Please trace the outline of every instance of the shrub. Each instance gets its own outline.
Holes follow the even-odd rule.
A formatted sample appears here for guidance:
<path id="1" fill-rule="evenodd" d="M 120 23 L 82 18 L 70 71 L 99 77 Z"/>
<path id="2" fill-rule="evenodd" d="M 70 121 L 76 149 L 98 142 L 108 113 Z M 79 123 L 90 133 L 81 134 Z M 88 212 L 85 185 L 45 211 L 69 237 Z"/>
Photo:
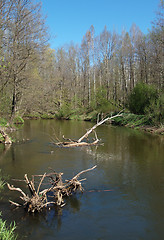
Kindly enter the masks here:
<path id="1" fill-rule="evenodd" d="M 41 118 L 44 119 L 54 119 L 54 115 L 47 113 L 45 113 L 41 115 Z"/>
<path id="2" fill-rule="evenodd" d="M 64 102 L 61 107 L 59 111 L 58 110 L 58 114 L 57 112 L 55 116 L 57 116 L 55 117 L 59 119 L 66 118 L 68 119 L 71 114 L 73 113 L 73 110 L 71 108 L 71 104 L 70 104 L 66 102 Z"/>
<path id="3" fill-rule="evenodd" d="M 97 112 L 104 112 L 102 113 L 112 112 L 116 110 L 116 107 L 113 105 L 108 101 L 106 95 L 107 97 L 107 90 L 101 87 L 102 88 L 98 88 L 96 92 L 94 100 L 92 100 L 91 105 L 91 110 L 97 110 Z"/>
<path id="4" fill-rule="evenodd" d="M 136 128 L 138 126 L 147 125 L 151 125 L 152 123 L 150 118 L 149 117 L 149 116 L 142 115 L 138 115 L 130 113 L 123 113 L 122 117 L 118 117 L 114 119 L 113 119 L 112 123 L 115 125 L 125 126 L 125 125 L 130 127 L 134 127 Z"/>
<path id="5" fill-rule="evenodd" d="M 150 86 L 146 84 L 142 83 L 138 83 L 134 88 L 129 96 L 128 101 L 128 106 L 130 111 L 135 114 L 146 114 L 147 112 L 147 110 L 152 103 L 153 101 L 154 103 L 156 102 L 158 98 L 158 94 L 156 89 L 152 86 Z"/>
<path id="6" fill-rule="evenodd" d="M 156 101 L 152 100 L 150 101 L 150 105 L 147 107 L 145 111 L 147 115 L 151 118 L 153 124 L 157 124 L 162 123 L 163 125 L 164 121 L 164 94 L 160 94 L 162 95 L 159 95 L 158 99 L 154 100 Z"/>

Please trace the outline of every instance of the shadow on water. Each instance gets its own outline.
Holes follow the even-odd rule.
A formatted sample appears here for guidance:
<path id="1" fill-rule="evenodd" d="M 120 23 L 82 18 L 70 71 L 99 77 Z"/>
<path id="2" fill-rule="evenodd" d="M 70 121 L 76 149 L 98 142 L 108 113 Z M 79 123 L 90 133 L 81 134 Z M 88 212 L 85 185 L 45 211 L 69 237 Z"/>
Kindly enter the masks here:
<path id="1" fill-rule="evenodd" d="M 32 215 L 27 214 L 23 209 L 18 209 L 12 210 L 8 202 L 9 199 L 15 201 L 19 198 L 19 194 L 11 192 L 6 188 L 1 192 L 0 209 L 3 213 L 3 218 L 9 222 L 16 221 L 17 225 L 17 232 L 21 240 L 28 239 L 32 240 L 43 239 L 49 240 L 56 239 L 86 239 L 93 240 L 103 239 L 149 240 L 164 240 L 164 173 L 164 141 L 163 137 L 153 136 L 129 129 L 121 127 L 113 127 L 105 125 L 100 126 L 97 130 L 98 137 L 101 138 L 104 145 L 80 148 L 58 148 L 50 143 L 56 134 L 60 140 L 64 134 L 66 138 L 79 139 L 93 123 L 73 121 L 34 120 L 25 122 L 24 127 L 15 133 L 15 137 L 20 143 L 22 139 L 29 139 L 28 142 L 13 145 L 10 149 L 6 150 L 0 146 L 0 165 L 3 175 L 10 176 L 10 183 L 13 183 L 11 178 L 23 179 L 26 172 L 30 178 L 34 174 L 42 174 L 48 171 L 48 166 L 58 172 L 62 171 L 64 174 L 64 179 L 69 179 L 82 170 L 97 164 L 97 168 L 93 171 L 85 174 L 87 180 L 83 182 L 85 193 L 74 195 L 66 199 L 66 204 L 61 210 L 54 207 L 49 211 L 47 209 L 40 214 Z M 22 183 L 18 183 L 20 187 L 23 187 Z"/>

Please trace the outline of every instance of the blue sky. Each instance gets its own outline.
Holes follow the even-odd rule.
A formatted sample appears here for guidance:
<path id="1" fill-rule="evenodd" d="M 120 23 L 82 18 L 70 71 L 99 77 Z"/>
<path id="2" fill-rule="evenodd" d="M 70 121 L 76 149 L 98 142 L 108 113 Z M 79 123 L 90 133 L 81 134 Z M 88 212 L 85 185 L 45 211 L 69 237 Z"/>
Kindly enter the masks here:
<path id="1" fill-rule="evenodd" d="M 61 46 L 72 41 L 80 44 L 83 37 L 92 24 L 95 29 L 95 34 L 98 35 L 103 29 L 105 25 L 110 32 L 114 30 L 120 34 L 123 28 L 128 32 L 133 23 L 134 23 L 140 28 L 142 32 L 147 33 L 151 27 L 151 23 L 154 19 L 156 15 L 156 11 L 158 10 L 159 0 L 41 0 L 42 4 L 42 11 L 44 15 L 47 15 L 47 20 L 46 20 L 51 36 L 50 44 L 51 48 L 56 48 Z"/>

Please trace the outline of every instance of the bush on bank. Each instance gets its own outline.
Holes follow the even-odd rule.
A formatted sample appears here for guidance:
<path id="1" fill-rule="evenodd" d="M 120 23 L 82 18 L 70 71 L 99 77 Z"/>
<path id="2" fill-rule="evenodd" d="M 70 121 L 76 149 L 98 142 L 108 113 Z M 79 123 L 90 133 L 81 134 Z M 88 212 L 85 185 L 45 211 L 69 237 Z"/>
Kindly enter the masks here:
<path id="1" fill-rule="evenodd" d="M 162 92 L 158 92 L 154 87 L 144 83 L 138 83 L 134 88 L 130 94 L 128 98 L 127 105 L 131 113 L 133 113 L 139 115 L 143 115 L 148 116 L 151 122 L 151 124 L 155 125 L 162 124 L 164 123 L 164 93 Z"/>

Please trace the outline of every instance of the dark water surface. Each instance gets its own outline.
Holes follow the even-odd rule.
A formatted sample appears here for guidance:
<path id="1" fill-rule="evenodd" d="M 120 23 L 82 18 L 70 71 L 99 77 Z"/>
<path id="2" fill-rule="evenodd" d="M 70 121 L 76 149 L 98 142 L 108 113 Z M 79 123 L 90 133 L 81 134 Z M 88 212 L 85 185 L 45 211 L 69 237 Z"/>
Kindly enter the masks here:
<path id="1" fill-rule="evenodd" d="M 50 144 L 52 138 L 54 138 L 54 133 L 61 139 L 63 134 L 68 138 L 79 139 L 85 132 L 89 128 L 94 124 L 86 122 L 66 121 L 44 120 L 30 120 L 25 122 L 24 127 L 14 134 L 17 140 L 31 139 L 27 142 L 14 145 L 6 151 L 3 146 L 0 146 L 0 169 L 2 169 L 2 174 L 9 177 L 9 182 L 17 186 L 23 187 L 23 183 L 13 182 L 11 178 L 23 179 L 26 172 L 30 178 L 34 174 L 42 174 L 49 171 L 48 167 L 64 173 L 64 179 L 72 178 L 70 177 L 84 169 L 97 165 L 97 169 L 82 176 L 88 179 L 83 183 L 86 191 L 82 194 L 75 195 L 66 200 L 66 205 L 61 211 L 53 208 L 49 211 L 45 211 L 40 214 L 31 215 L 26 213 L 23 209 L 13 209 L 8 202 L 8 200 L 18 201 L 19 193 L 11 192 L 6 188 L 1 192 L 0 199 L 0 211 L 2 211 L 3 218 L 8 222 L 15 221 L 17 226 L 18 239 L 43 240 L 41 239 L 52 240 L 57 239 L 68 240 L 72 240 L 76 239 L 81 240 L 150 240 L 164 240 L 164 137 L 153 136 L 129 129 L 121 127 L 113 127 L 104 125 L 97 128 L 98 137 L 104 142 L 104 146 L 96 146 L 80 148 L 62 148 L 56 147 Z"/>

